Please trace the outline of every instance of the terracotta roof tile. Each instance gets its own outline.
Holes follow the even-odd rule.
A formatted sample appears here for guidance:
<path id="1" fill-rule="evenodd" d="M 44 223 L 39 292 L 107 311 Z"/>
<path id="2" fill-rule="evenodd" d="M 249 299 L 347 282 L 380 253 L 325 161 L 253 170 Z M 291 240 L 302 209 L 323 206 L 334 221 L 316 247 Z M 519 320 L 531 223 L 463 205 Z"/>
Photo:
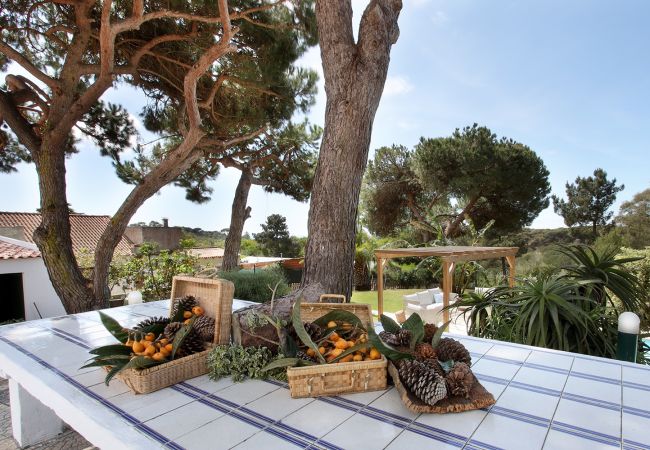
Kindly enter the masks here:
<path id="1" fill-rule="evenodd" d="M 73 249 L 76 252 L 82 249 L 94 251 L 103 232 L 110 220 L 110 216 L 104 216 L 77 214 L 70 214 L 71 234 Z M 33 233 L 40 223 L 41 219 L 40 213 L 0 212 L 0 227 L 9 227 L 22 226 L 24 229 L 24 240 L 33 244 Z M 115 254 L 128 256 L 133 254 L 132 245 L 126 237 L 122 237 L 115 250 Z"/>
<path id="2" fill-rule="evenodd" d="M 18 259 L 29 258 L 37 258 L 41 256 L 39 251 L 1 240 L 0 241 L 0 260 Z"/>

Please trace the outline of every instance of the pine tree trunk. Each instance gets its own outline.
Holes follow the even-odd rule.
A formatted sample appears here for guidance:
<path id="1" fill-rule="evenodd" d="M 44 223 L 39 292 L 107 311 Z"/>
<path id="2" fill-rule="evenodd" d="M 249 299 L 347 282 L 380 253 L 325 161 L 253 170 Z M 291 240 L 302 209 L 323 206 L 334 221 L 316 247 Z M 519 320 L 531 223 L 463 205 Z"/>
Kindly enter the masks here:
<path id="1" fill-rule="evenodd" d="M 241 244 L 241 239 L 245 221 L 250 217 L 250 212 L 251 208 L 246 206 L 252 180 L 252 175 L 250 170 L 242 170 L 241 175 L 236 190 L 232 206 L 231 220 L 228 234 L 226 238 L 222 266 L 222 270 L 227 271 L 236 269 L 239 265 L 239 255 Z"/>
<path id="2" fill-rule="evenodd" d="M 34 160 L 39 178 L 42 222 L 35 232 L 33 237 L 39 248 L 55 291 L 60 298 L 65 310 L 69 314 L 79 313 L 93 309 L 95 305 L 93 293 L 89 281 L 83 275 L 79 268 L 73 251 L 70 232 L 69 209 L 67 202 L 65 172 L 65 157 L 63 151 L 48 149 L 48 143 L 44 142 L 40 151 L 36 153 Z"/>
<path id="3" fill-rule="evenodd" d="M 399 36 L 397 20 L 402 7 L 402 0 L 372 0 L 364 12 L 359 29 L 359 40 L 355 44 L 352 29 L 352 8 L 349 0 L 317 0 L 316 10 L 327 100 L 324 131 L 311 199 L 308 226 L 309 235 L 305 255 L 305 266 L 302 282 L 303 286 L 319 282 L 328 293 L 344 294 L 349 299 L 352 293 L 357 209 L 362 178 L 367 162 L 373 121 L 381 96 L 386 78 L 390 57 L 390 49 Z"/>

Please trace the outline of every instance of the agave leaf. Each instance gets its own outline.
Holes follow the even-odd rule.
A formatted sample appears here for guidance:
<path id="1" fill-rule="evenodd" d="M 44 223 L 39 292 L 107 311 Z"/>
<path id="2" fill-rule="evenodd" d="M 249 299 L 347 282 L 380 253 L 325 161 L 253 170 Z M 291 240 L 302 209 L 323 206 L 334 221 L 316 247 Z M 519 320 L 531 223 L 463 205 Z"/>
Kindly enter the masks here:
<path id="1" fill-rule="evenodd" d="M 196 316 L 195 316 L 190 319 L 188 324 L 183 325 L 179 331 L 175 334 L 174 339 L 172 343 L 172 348 L 171 359 L 173 360 L 177 351 L 182 345 L 183 342 L 192 329 Z"/>
<path id="2" fill-rule="evenodd" d="M 301 317 L 300 310 L 300 306 L 302 301 L 302 297 L 295 302 L 292 313 L 292 323 L 295 330 L 300 340 L 308 347 L 314 350 L 321 363 L 325 363 L 326 361 L 320 353 L 316 344 L 312 340 L 310 336 L 305 329 Z"/>
<path id="3" fill-rule="evenodd" d="M 421 318 L 417 313 L 413 313 L 402 325 L 402 329 L 405 329 L 411 331 L 412 337 L 411 336 L 410 347 L 412 351 L 418 343 L 420 343 L 424 335 L 424 324 Z"/>
<path id="4" fill-rule="evenodd" d="M 381 353 L 389 359 L 394 361 L 404 359 L 413 359 L 413 355 L 407 353 L 401 352 L 388 345 L 383 342 L 372 328 L 368 328 L 368 337 L 371 344 Z"/>
<path id="5" fill-rule="evenodd" d="M 363 324 L 360 319 L 356 315 L 349 311 L 337 309 L 335 309 L 315 320 L 312 322 L 323 328 L 327 328 L 327 324 L 331 321 L 339 322 L 340 321 L 347 322 L 353 325 L 363 329 L 365 331 L 367 324 Z"/>
<path id="6" fill-rule="evenodd" d="M 101 356 L 116 355 L 130 355 L 133 350 L 129 347 L 122 344 L 112 344 L 95 348 L 89 351 L 90 354 Z"/>
<path id="7" fill-rule="evenodd" d="M 335 363 L 341 359 L 357 351 L 368 347 L 368 343 L 359 343 L 341 353 L 340 355 L 332 359 L 329 363 Z"/>
<path id="8" fill-rule="evenodd" d="M 380 317 L 380 321 L 382 325 L 384 330 L 390 333 L 396 333 L 400 331 L 401 327 L 396 321 L 389 317 L 381 313 Z"/>
<path id="9" fill-rule="evenodd" d="M 449 325 L 451 321 L 452 320 L 449 320 L 441 326 L 438 329 L 434 335 L 431 342 L 432 347 L 435 348 L 437 347 L 442 337 L 443 332 L 444 332 Z"/>
<path id="10" fill-rule="evenodd" d="M 298 358 L 282 358 L 274 361 L 265 366 L 261 371 L 267 371 L 280 368 L 287 367 L 293 367 L 298 365 L 298 361 L 302 360 Z"/>
<path id="11" fill-rule="evenodd" d="M 125 343 L 128 339 L 128 333 L 124 327 L 123 327 L 114 319 L 101 311 L 98 311 L 101 321 L 104 326 L 116 339 L 122 343 Z"/>

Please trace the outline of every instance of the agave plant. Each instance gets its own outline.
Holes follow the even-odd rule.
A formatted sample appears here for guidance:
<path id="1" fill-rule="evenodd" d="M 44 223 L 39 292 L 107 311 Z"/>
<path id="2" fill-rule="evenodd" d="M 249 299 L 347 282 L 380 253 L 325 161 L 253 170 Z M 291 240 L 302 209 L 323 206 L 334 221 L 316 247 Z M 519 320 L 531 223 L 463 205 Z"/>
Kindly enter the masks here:
<path id="1" fill-rule="evenodd" d="M 566 272 L 565 277 L 583 282 L 587 282 L 581 290 L 583 294 L 596 301 L 597 305 L 616 307 L 614 297 L 618 298 L 625 310 L 635 312 L 641 310 L 642 300 L 642 288 L 637 277 L 626 268 L 625 264 L 636 261 L 642 258 L 616 258 L 617 250 L 612 248 L 599 253 L 589 246 L 583 245 L 560 245 L 558 251 L 570 259 L 572 264 L 562 267 Z"/>

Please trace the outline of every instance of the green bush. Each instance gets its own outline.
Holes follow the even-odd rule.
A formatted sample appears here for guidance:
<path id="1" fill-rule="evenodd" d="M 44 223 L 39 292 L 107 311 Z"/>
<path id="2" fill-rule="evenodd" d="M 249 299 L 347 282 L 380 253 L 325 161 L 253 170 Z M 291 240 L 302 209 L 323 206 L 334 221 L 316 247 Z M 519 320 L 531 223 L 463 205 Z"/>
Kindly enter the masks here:
<path id="1" fill-rule="evenodd" d="M 272 294 L 272 289 L 278 284 L 275 296 L 277 298 L 288 294 L 290 289 L 280 267 L 276 266 L 263 269 L 231 271 L 219 273 L 219 277 L 233 282 L 235 286 L 234 298 L 258 302 L 263 302 L 270 301 Z"/>

